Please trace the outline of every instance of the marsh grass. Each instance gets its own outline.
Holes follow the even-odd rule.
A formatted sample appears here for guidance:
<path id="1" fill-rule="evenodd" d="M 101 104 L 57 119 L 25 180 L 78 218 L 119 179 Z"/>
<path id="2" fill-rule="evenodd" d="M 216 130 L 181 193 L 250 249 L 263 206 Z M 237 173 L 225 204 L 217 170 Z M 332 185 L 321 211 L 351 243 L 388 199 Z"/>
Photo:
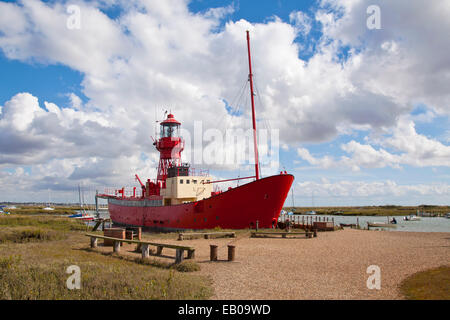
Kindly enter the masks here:
<path id="1" fill-rule="evenodd" d="M 184 275 L 172 270 L 165 271 L 159 270 L 149 270 L 143 266 L 134 267 L 133 271 L 125 265 L 115 263 L 108 266 L 83 262 L 78 264 L 81 270 L 81 289 L 69 290 L 65 284 L 69 275 L 65 271 L 68 265 L 56 262 L 51 264 L 27 266 L 21 263 L 21 258 L 16 256 L 0 259 L 0 299 L 33 299 L 48 299 L 52 300 L 67 299 L 85 299 L 89 300 L 96 299 L 200 299 L 207 298 L 211 293 L 209 288 L 202 285 L 202 281 L 194 277 L 187 279 Z"/>
<path id="2" fill-rule="evenodd" d="M 407 300 L 450 300 L 450 266 L 441 266 L 441 267 L 420 272 L 414 274 L 403 281 L 400 286 L 400 290 Z"/>
<path id="3" fill-rule="evenodd" d="M 0 227 L 14 227 L 27 226 L 37 227 L 56 230 L 61 231 L 86 231 L 86 226 L 82 221 L 71 219 L 66 218 L 68 217 L 42 216 L 26 216 L 14 215 L 12 214 L 7 216 L 0 216 Z"/>
<path id="4" fill-rule="evenodd" d="M 12 228 L 5 229 L 0 232 L 0 243 L 11 241 L 11 242 L 20 243 L 38 241 L 49 241 L 60 240 L 66 238 L 66 233 L 64 232 L 52 230 L 40 229 L 30 227 L 28 228 L 18 228 L 10 229 Z"/>
<path id="5" fill-rule="evenodd" d="M 135 257 L 113 254 L 101 254 L 89 249 L 89 239 L 84 236 L 85 224 L 67 218 L 34 216 L 20 217 L 11 215 L 0 218 L 0 238 L 7 237 L 8 241 L 0 242 L 0 299 L 116 299 L 208 299 L 212 294 L 211 281 L 206 277 L 191 273 L 181 272 L 172 264 L 150 259 L 143 260 Z M 78 265 L 81 270 L 81 290 L 69 290 L 66 286 L 67 277 L 71 276 L 65 272 L 70 265 Z M 181 268 L 195 269 L 195 263 L 193 267 L 185 266 Z M 15 234 L 14 239 L 8 238 Z"/>
<path id="6" fill-rule="evenodd" d="M 200 270 L 200 266 L 196 263 L 192 261 L 183 261 L 182 263 L 173 265 L 172 267 L 178 271 L 181 272 L 191 272 L 198 271 Z"/>

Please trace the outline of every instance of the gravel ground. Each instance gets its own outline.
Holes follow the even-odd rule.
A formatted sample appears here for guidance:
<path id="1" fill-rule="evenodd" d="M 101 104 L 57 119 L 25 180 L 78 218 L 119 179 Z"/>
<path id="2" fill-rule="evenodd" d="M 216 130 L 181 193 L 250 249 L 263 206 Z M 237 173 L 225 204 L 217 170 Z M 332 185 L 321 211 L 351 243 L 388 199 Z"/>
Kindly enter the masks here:
<path id="1" fill-rule="evenodd" d="M 402 280 L 415 272 L 450 263 L 450 233 L 420 233 L 354 230 L 347 229 L 334 232 L 320 232 L 317 238 L 308 239 L 254 238 L 243 237 L 238 239 L 188 240 L 181 243 L 196 247 L 196 259 L 201 265 L 201 273 L 212 277 L 215 291 L 214 299 L 402 299 L 398 287 Z M 381 270 L 381 290 L 368 290 L 366 283 L 369 276 L 366 268 L 371 265 L 378 265 Z M 224 261 L 209 262 L 209 244 L 219 245 L 218 251 L 219 259 Z M 236 244 L 236 262 L 227 262 L 227 246 L 230 242 Z"/>
<path id="2" fill-rule="evenodd" d="M 163 239 L 161 243 L 173 243 L 196 247 L 196 260 L 201 266 L 200 274 L 207 275 L 212 279 L 215 292 L 213 299 L 364 299 L 403 299 L 397 288 L 404 278 L 416 272 L 450 263 L 450 233 L 432 233 L 381 231 L 370 231 L 346 229 L 334 232 L 320 232 L 317 238 L 308 239 L 304 238 L 291 239 L 273 238 L 249 238 L 248 234 L 239 236 L 236 240 L 228 238 L 207 240 L 201 239 L 180 241 Z M 366 283 L 370 275 L 366 271 L 369 265 L 378 265 L 381 270 L 381 290 L 368 290 Z M 218 262 L 209 262 L 209 244 L 218 244 Z M 227 262 L 227 244 L 236 244 L 236 262 Z"/>

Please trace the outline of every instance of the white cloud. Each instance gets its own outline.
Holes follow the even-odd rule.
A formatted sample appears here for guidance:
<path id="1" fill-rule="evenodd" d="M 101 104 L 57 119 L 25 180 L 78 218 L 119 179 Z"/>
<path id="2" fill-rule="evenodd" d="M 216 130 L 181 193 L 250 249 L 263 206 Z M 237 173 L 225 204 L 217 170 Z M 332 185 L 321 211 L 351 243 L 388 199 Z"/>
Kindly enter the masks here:
<path id="1" fill-rule="evenodd" d="M 290 13 L 289 18 L 291 23 L 293 23 L 298 32 L 304 35 L 310 34 L 309 33 L 312 27 L 312 21 L 310 17 L 308 15 L 301 11 L 294 11 Z"/>
<path id="2" fill-rule="evenodd" d="M 314 157 L 305 148 L 300 148 L 296 151 L 302 159 L 314 166 L 327 169 L 328 168 L 346 167 L 358 172 L 362 168 L 382 168 L 387 167 L 400 168 L 404 165 L 408 165 L 416 167 L 437 166 L 443 166 L 450 167 L 450 147 L 436 140 L 417 133 L 413 122 L 410 117 L 406 116 L 399 119 L 396 127 L 392 130 L 392 134 L 374 140 L 373 142 L 393 151 L 386 150 L 382 148 L 375 149 L 371 144 L 362 144 L 353 140 L 345 144 L 341 144 L 341 149 L 346 152 L 349 156 L 342 156 L 338 159 L 329 156 L 319 157 Z M 366 139 L 369 143 L 371 139 Z"/>
<path id="3" fill-rule="evenodd" d="M 68 163 L 79 178 L 104 167 L 121 172 L 128 172 L 129 160 L 136 168 L 147 168 L 147 163 L 140 159 L 141 151 L 156 157 L 149 137 L 153 132 L 156 108 L 161 118 L 161 109 L 171 109 L 186 129 L 191 130 L 195 120 L 202 120 L 205 128 L 216 128 L 220 119 L 232 120 L 233 126 L 249 128 L 250 108 L 243 110 L 245 118 L 228 116 L 223 100 L 232 101 L 247 76 L 245 30 L 251 30 L 254 72 L 259 91 L 257 110 L 258 117 L 270 120 L 271 127 L 280 130 L 280 145 L 289 147 L 304 142 L 330 141 L 346 130 L 386 131 L 396 127 L 397 120 L 421 102 L 430 106 L 435 114 L 448 114 L 450 78 L 449 44 L 436 34 L 449 34 L 450 27 L 448 19 L 450 4 L 444 1 L 431 5 L 422 1 L 394 1 L 382 7 L 382 31 L 367 31 L 365 10 L 371 1 L 353 1 L 339 2 L 324 0 L 314 18 L 323 24 L 323 37 L 318 40 L 317 50 L 307 62 L 299 59 L 300 46 L 294 41 L 300 33 L 308 34 L 313 23 L 307 15 L 298 11 L 292 13 L 290 18 L 293 25 L 276 18 L 264 23 L 251 24 L 246 20 L 230 21 L 218 29 L 234 7 L 217 8 L 198 14 L 189 13 L 187 0 L 149 1 L 75 1 L 81 8 L 81 30 L 66 29 L 67 12 L 65 4 L 27 0 L 20 4 L 0 3 L 0 47 L 8 58 L 52 64 L 62 64 L 83 73 L 82 92 L 89 100 L 83 104 L 79 97 L 69 92 L 73 108 L 60 108 L 50 102 L 44 102 L 45 110 L 39 107 L 37 98 L 25 93 L 13 97 L 1 108 L 2 134 L 0 162 L 9 165 L 46 165 L 52 157 Z M 447 165 L 447 146 L 412 132 L 406 122 L 381 149 L 353 142 L 344 147 L 353 157 L 339 160 L 356 170 L 362 167 L 409 165 Z M 319 167 L 332 167 L 333 157 L 316 159 L 303 149 L 301 155 Z M 121 15 L 112 20 L 100 10 L 113 3 L 122 8 Z M 415 140 L 413 150 L 398 149 L 399 154 L 390 152 L 387 148 L 399 148 L 400 139 L 406 138 Z M 344 45 L 351 47 L 344 59 L 341 53 Z M 329 6 L 340 11 L 339 15 L 324 9 Z M 61 176 L 68 177 L 68 171 L 61 171 Z M 14 106 L 24 106 L 24 113 Z M 366 157 L 368 151 L 374 158 Z"/>
<path id="4" fill-rule="evenodd" d="M 370 182 L 362 181 L 351 181 L 345 180 L 333 182 L 324 179 L 320 182 L 308 181 L 297 183 L 295 190 L 296 196 L 309 197 L 312 195 L 320 197 L 373 197 L 392 196 L 396 197 L 415 196 L 438 196 L 443 200 L 450 195 L 450 184 L 428 184 L 406 185 L 400 185 L 395 182 L 390 180 Z"/>

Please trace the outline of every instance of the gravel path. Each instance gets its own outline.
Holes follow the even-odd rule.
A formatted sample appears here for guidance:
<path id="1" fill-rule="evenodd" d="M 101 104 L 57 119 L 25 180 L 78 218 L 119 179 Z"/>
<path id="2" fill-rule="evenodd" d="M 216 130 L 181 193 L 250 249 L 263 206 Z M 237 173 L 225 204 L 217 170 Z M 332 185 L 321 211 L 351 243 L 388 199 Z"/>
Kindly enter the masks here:
<path id="1" fill-rule="evenodd" d="M 403 299 L 397 288 L 403 279 L 416 272 L 450 263 L 450 233 L 422 233 L 382 231 L 370 231 L 346 229 L 334 232 L 320 232 L 317 238 L 307 239 L 250 238 L 246 235 L 236 239 L 215 239 L 209 240 L 199 239 L 182 241 L 183 245 L 190 245 L 196 248 L 196 260 L 201 266 L 199 273 L 212 277 L 215 294 L 213 299 Z M 369 265 L 378 265 L 381 270 L 381 290 L 369 290 L 366 285 L 367 279 L 370 275 L 366 271 Z M 230 242 L 236 244 L 236 262 L 227 262 L 227 246 Z M 218 262 L 209 262 L 209 244 L 218 244 Z"/>

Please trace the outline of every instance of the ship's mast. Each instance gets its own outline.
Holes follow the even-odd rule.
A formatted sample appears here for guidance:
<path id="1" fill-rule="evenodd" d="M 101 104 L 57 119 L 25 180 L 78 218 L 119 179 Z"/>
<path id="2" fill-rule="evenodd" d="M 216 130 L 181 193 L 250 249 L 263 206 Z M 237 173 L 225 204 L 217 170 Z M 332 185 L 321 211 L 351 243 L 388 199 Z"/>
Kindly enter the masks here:
<path id="1" fill-rule="evenodd" d="M 249 76 L 250 86 L 251 96 L 252 114 L 253 132 L 254 142 L 255 164 L 255 175 L 257 181 L 259 178 L 259 162 L 258 157 L 257 136 L 256 127 L 255 112 L 254 99 L 253 80 L 252 67 L 251 62 L 250 41 L 249 31 L 247 31 L 247 42 L 248 50 L 249 72 Z"/>

